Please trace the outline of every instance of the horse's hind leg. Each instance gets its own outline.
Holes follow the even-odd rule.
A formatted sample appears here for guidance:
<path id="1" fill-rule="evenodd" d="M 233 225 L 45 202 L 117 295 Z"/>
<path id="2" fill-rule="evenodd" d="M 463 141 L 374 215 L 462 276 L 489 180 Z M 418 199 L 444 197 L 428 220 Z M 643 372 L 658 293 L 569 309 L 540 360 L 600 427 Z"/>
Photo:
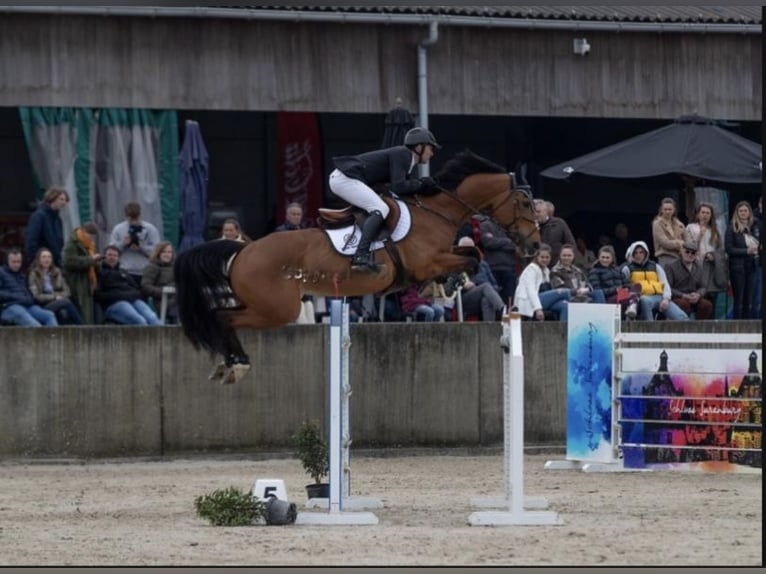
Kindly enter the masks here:
<path id="1" fill-rule="evenodd" d="M 218 364 L 213 372 L 210 374 L 209 379 L 224 384 L 234 383 L 241 379 L 250 369 L 250 360 L 243 348 L 235 330 L 232 327 L 225 311 L 217 313 L 217 320 L 221 322 L 224 336 L 221 345 L 221 353 L 224 357 L 224 361 Z"/>

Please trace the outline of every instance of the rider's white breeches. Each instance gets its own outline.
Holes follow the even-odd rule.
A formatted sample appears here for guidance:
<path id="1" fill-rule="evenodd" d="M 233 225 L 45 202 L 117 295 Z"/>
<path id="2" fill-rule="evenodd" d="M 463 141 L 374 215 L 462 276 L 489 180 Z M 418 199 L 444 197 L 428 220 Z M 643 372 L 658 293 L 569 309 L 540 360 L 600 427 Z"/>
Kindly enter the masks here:
<path id="1" fill-rule="evenodd" d="M 380 212 L 384 218 L 389 214 L 389 208 L 376 192 L 364 183 L 358 180 L 350 178 L 336 169 L 330 174 L 329 181 L 330 189 L 335 194 L 351 204 L 359 207 L 369 212 L 376 210 Z"/>

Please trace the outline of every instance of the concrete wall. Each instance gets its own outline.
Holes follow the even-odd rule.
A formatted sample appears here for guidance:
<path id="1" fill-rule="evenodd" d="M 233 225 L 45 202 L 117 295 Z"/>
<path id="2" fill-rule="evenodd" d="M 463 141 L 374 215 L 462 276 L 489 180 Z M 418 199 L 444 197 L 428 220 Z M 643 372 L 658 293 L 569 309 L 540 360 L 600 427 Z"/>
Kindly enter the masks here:
<path id="1" fill-rule="evenodd" d="M 267 449 L 288 446 L 290 435 L 306 417 L 325 421 L 327 397 L 327 327 L 320 325 L 300 325 L 267 332 L 243 331 L 241 336 L 255 368 L 236 385 L 216 385 L 206 379 L 216 361 L 190 347 L 178 327 L 118 327 L 0 328 L 0 457 L 44 456 L 104 456 L 155 455 L 184 452 Z M 355 446 L 431 446 L 486 445 L 502 443 L 502 365 L 499 323 L 427 324 L 390 323 L 351 325 L 351 434 Z M 525 442 L 529 444 L 564 444 L 566 431 L 566 324 L 523 324 L 525 363 Z M 629 323 L 623 329 L 649 331 L 659 328 L 683 332 L 761 332 L 761 322 Z"/>

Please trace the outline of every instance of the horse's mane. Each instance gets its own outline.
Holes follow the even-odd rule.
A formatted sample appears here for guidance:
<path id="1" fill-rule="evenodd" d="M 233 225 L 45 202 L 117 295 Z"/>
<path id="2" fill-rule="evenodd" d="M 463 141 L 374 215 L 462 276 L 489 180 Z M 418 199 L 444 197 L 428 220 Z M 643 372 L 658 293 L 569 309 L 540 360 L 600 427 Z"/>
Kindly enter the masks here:
<path id="1" fill-rule="evenodd" d="M 441 187 L 449 190 L 454 191 L 466 177 L 479 173 L 508 173 L 504 168 L 466 149 L 458 153 L 451 159 L 447 161 L 441 169 L 435 176 L 435 178 Z"/>

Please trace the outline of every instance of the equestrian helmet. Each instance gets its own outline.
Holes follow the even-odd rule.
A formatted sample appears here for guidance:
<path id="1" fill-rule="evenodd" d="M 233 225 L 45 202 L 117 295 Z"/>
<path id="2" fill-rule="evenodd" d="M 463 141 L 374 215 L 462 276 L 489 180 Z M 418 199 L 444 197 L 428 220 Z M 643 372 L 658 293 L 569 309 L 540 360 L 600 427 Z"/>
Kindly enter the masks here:
<path id="1" fill-rule="evenodd" d="M 436 149 L 441 149 L 442 146 L 438 144 L 432 132 L 425 128 L 421 127 L 416 127 L 411 129 L 405 134 L 404 141 L 404 145 L 408 147 L 413 147 L 420 144 L 427 144 L 432 146 Z"/>

